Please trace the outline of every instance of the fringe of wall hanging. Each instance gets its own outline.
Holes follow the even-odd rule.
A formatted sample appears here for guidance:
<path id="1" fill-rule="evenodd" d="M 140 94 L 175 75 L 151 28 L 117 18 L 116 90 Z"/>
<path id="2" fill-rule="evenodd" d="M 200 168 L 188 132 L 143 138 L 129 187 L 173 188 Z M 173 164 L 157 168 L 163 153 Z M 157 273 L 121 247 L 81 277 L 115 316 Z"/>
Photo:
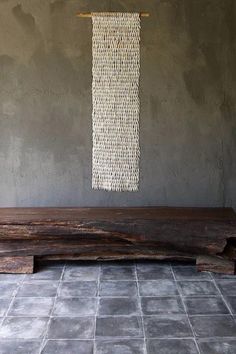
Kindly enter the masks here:
<path id="1" fill-rule="evenodd" d="M 102 189 L 110 191 L 137 191 L 139 183 L 139 159 L 140 155 L 139 140 L 139 112 L 140 108 L 139 97 L 140 53 L 140 15 L 137 13 L 92 13 L 93 33 L 92 43 L 93 63 L 93 79 L 92 88 L 93 110 L 92 116 L 93 132 L 92 184 L 93 189 Z"/>

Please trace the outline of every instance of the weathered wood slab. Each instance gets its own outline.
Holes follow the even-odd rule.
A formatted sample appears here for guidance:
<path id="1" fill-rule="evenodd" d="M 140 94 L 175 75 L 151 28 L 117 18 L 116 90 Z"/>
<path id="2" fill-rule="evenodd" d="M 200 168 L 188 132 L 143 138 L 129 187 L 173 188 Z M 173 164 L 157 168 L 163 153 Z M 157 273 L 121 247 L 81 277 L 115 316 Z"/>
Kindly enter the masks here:
<path id="1" fill-rule="evenodd" d="M 199 271 L 209 271 L 217 273 L 230 274 L 232 275 L 235 274 L 235 262 L 231 260 L 228 260 L 218 256 L 209 256 L 203 255 L 205 256 L 198 256 L 196 262 L 198 272 Z"/>
<path id="2" fill-rule="evenodd" d="M 218 256 L 223 254 L 229 242 L 236 239 L 236 216 L 232 208 L 178 208 L 147 207 L 143 208 L 4 208 L 0 209 L 0 257 L 27 256 L 52 257 L 61 257 L 81 259 L 133 259 L 138 258 L 161 259 L 195 259 L 200 255 Z"/>
<path id="3" fill-rule="evenodd" d="M 33 273 L 34 265 L 34 256 L 20 257 L 16 256 L 18 257 L 0 257 L 0 273 L 29 273 L 29 274 Z"/>

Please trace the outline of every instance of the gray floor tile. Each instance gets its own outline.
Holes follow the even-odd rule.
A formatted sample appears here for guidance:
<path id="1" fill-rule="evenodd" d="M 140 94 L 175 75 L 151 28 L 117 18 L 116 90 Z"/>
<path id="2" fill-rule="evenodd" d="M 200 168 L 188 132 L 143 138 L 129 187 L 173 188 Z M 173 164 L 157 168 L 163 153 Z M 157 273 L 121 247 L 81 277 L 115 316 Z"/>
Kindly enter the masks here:
<path id="1" fill-rule="evenodd" d="M 74 317 L 83 316 L 90 316 L 95 315 L 97 308 L 97 299 L 95 298 L 67 298 L 69 299 L 63 298 L 57 298 L 54 309 L 53 314 L 55 316 L 76 316 Z"/>
<path id="2" fill-rule="evenodd" d="M 142 297 L 141 299 L 141 303 L 142 311 L 144 315 L 173 314 L 184 314 L 185 312 L 183 304 L 181 300 L 181 298 L 176 296 L 177 297 Z"/>
<path id="3" fill-rule="evenodd" d="M 126 297 L 121 298 L 115 297 L 117 298 L 101 298 L 99 302 L 98 314 L 102 316 L 105 315 L 109 316 L 110 315 L 114 316 L 119 315 L 141 315 L 139 306 L 137 298 L 124 298 Z"/>
<path id="4" fill-rule="evenodd" d="M 62 297 L 93 297 L 97 295 L 97 282 L 95 281 L 75 281 L 73 282 L 62 282 L 59 291 L 58 295 Z"/>
<path id="5" fill-rule="evenodd" d="M 143 337 L 143 335 L 141 317 L 136 316 L 130 317 L 120 316 L 118 317 L 97 317 L 96 324 L 96 336 L 97 338 L 106 337 L 121 337 L 130 338 L 134 337 L 139 338 Z"/>
<path id="6" fill-rule="evenodd" d="M 137 271 L 138 279 L 143 280 L 148 280 L 167 279 L 173 279 L 173 276 L 172 271 L 170 266 L 160 266 L 158 262 L 158 264 L 153 263 L 149 264 L 144 264 L 138 264 L 137 267 Z"/>
<path id="7" fill-rule="evenodd" d="M 42 352 L 42 354 L 93 354 L 93 341 L 75 340 L 48 340 Z"/>
<path id="8" fill-rule="evenodd" d="M 95 325 L 95 317 L 55 317 L 51 318 L 49 327 L 47 337 L 51 339 L 92 339 L 94 335 Z"/>
<path id="9" fill-rule="evenodd" d="M 38 354 L 41 343 L 41 341 L 31 340 L 16 340 L 12 339 L 14 340 L 0 340 L 0 354 Z"/>
<path id="10" fill-rule="evenodd" d="M 204 280 L 211 279 L 210 273 L 206 272 L 198 272 L 196 266 L 174 266 L 172 268 L 174 272 L 175 276 L 177 280 Z"/>
<path id="11" fill-rule="evenodd" d="M 229 280 L 224 279 L 226 280 L 217 280 L 216 282 L 219 288 L 223 295 L 232 296 L 236 296 L 236 281 L 228 279 Z"/>
<path id="12" fill-rule="evenodd" d="M 144 354 L 144 347 L 145 345 L 143 340 L 137 339 L 121 339 L 119 340 L 104 340 L 96 341 L 95 345 L 96 349 L 96 354 Z"/>
<path id="13" fill-rule="evenodd" d="M 0 282 L 7 282 L 16 283 L 16 284 L 20 282 L 25 279 L 25 274 L 0 274 Z"/>
<path id="14" fill-rule="evenodd" d="M 235 314 L 236 314 L 236 296 L 229 296 L 224 298 L 226 299 L 228 306 L 229 306 L 232 313 Z"/>
<path id="15" fill-rule="evenodd" d="M 16 283 L 0 282 L 0 298 L 5 297 L 10 297 L 14 295 L 19 285 Z"/>
<path id="16" fill-rule="evenodd" d="M 217 280 L 232 280 L 236 281 L 236 276 L 235 274 L 231 275 L 227 274 L 215 273 L 211 273 L 214 279 Z"/>
<path id="17" fill-rule="evenodd" d="M 23 298 L 18 297 L 20 298 L 15 298 L 12 304 L 8 313 L 9 316 L 31 316 L 44 317 L 49 316 L 53 306 L 54 300 L 54 298 L 39 298 L 21 297 Z"/>
<path id="18" fill-rule="evenodd" d="M 140 295 L 143 296 L 165 296 L 178 295 L 178 292 L 177 287 L 174 281 L 170 280 L 157 280 L 155 281 L 139 281 L 139 285 Z"/>
<path id="19" fill-rule="evenodd" d="M 192 337 L 192 332 L 186 315 L 162 315 L 160 316 L 144 316 L 144 322 L 145 334 L 146 338 L 171 338 Z"/>
<path id="20" fill-rule="evenodd" d="M 42 338 L 47 328 L 48 318 L 38 317 L 32 318 L 34 317 L 8 317 L 4 319 L 4 320 L 0 329 L 0 339 L 6 338 L 17 339 L 37 339 Z"/>
<path id="21" fill-rule="evenodd" d="M 201 354 L 235 354 L 236 352 L 236 339 L 225 339 L 221 338 L 223 339 L 202 339 L 198 340 L 198 344 L 201 350 Z"/>
<path id="22" fill-rule="evenodd" d="M 194 297 L 188 298 L 184 298 L 184 301 L 188 314 L 192 315 L 203 314 L 207 315 L 208 314 L 229 314 L 229 311 L 226 306 L 221 297 Z"/>
<path id="23" fill-rule="evenodd" d="M 108 266 L 106 267 L 102 267 L 101 272 L 101 276 L 100 280 L 102 281 L 107 280 L 135 280 L 135 271 L 134 267 L 121 266 L 119 267 Z"/>
<path id="24" fill-rule="evenodd" d="M 205 338 L 208 337 L 232 337 L 236 336 L 236 323 L 230 315 L 218 315 L 214 316 L 212 315 L 210 316 L 190 316 L 190 320 L 194 330 L 196 336 Z"/>
<path id="25" fill-rule="evenodd" d="M 187 296 L 210 295 L 220 295 L 216 287 L 212 281 L 178 281 L 178 284 L 182 295 Z"/>
<path id="26" fill-rule="evenodd" d="M 27 274 L 25 280 L 26 282 L 32 280 L 60 280 L 60 279 L 62 272 L 62 268 L 44 267 L 42 267 L 36 272 L 32 274 Z"/>
<path id="27" fill-rule="evenodd" d="M 11 301 L 10 297 L 9 299 L 5 298 L 0 298 L 0 317 L 6 316 L 5 315 L 9 307 Z"/>
<path id="28" fill-rule="evenodd" d="M 91 265 L 87 266 L 84 264 L 85 265 L 68 266 L 67 265 L 64 273 L 63 280 L 68 281 L 96 281 L 98 280 L 100 269 L 99 271 L 99 266 L 93 266 Z"/>
<path id="29" fill-rule="evenodd" d="M 31 281 L 29 282 L 25 282 L 20 286 L 16 296 L 19 297 L 52 297 L 56 296 L 58 284 L 60 284 L 58 282 L 48 281 Z"/>
<path id="30" fill-rule="evenodd" d="M 147 342 L 147 354 L 199 354 L 197 347 L 194 340 L 192 339 L 149 339 Z"/>
<path id="31" fill-rule="evenodd" d="M 101 281 L 100 283 L 100 287 L 99 292 L 100 296 L 128 296 L 132 297 L 138 295 L 136 282 L 134 281 Z"/>

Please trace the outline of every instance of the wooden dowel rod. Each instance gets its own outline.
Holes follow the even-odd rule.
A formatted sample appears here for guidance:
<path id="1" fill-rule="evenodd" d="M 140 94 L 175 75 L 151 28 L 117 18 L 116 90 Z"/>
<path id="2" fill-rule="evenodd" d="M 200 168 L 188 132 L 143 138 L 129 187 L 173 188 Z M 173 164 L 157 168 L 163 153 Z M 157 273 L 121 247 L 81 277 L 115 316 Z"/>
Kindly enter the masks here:
<path id="1" fill-rule="evenodd" d="M 80 12 L 75 15 L 78 17 L 83 17 L 87 18 L 92 17 L 92 13 L 80 13 Z M 150 14 L 145 12 L 141 12 L 140 15 L 142 17 L 149 17 L 150 15 Z"/>

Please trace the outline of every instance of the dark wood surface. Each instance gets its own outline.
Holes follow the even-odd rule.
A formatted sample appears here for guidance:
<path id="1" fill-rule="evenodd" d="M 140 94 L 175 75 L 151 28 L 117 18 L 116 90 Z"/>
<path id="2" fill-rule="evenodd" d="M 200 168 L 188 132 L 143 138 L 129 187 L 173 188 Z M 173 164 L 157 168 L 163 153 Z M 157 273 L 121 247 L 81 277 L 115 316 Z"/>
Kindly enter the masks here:
<path id="1" fill-rule="evenodd" d="M 0 209 L 0 255 L 5 257 L 24 256 L 73 257 L 77 259 L 130 259 L 139 258 L 162 259 L 195 259 L 200 255 L 210 255 L 214 256 L 223 254 L 229 241 L 236 240 L 236 216 L 232 208 L 179 208 L 157 207 L 147 207 L 143 208 L 4 208 Z"/>
<path id="2" fill-rule="evenodd" d="M 32 256 L 28 256 L 26 257 L 0 257 L 0 273 L 29 273 L 29 274 L 33 273 L 34 263 L 34 257 Z"/>

